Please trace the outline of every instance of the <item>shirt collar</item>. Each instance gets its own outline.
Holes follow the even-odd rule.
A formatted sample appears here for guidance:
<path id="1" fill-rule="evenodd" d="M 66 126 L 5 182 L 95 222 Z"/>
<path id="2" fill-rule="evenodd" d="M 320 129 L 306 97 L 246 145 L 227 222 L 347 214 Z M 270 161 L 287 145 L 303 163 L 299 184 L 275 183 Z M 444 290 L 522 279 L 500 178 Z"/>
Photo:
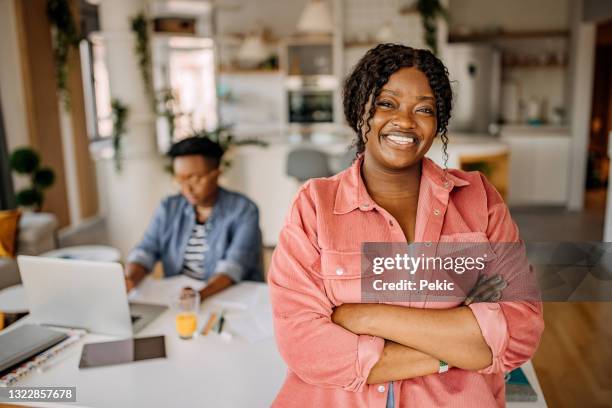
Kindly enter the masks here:
<path id="1" fill-rule="evenodd" d="M 361 175 L 361 167 L 363 160 L 363 154 L 361 154 L 349 168 L 343 172 L 341 176 L 334 206 L 334 214 L 345 214 L 359 207 L 363 211 L 368 211 L 374 208 L 374 202 L 367 191 L 365 184 Z M 437 188 L 443 189 L 450 192 L 454 187 L 462 187 L 470 184 L 468 181 L 450 172 L 447 173 L 447 185 L 444 181 L 444 170 L 430 159 L 425 156 L 422 160 L 422 166 L 421 183 L 428 183 Z"/>
<path id="2" fill-rule="evenodd" d="M 225 202 L 227 198 L 227 190 L 219 186 L 216 200 L 213 206 L 213 211 L 210 217 L 223 216 L 225 212 Z M 181 197 L 185 205 L 184 210 L 186 214 L 195 215 L 195 210 L 191 204 L 181 195 Z"/>

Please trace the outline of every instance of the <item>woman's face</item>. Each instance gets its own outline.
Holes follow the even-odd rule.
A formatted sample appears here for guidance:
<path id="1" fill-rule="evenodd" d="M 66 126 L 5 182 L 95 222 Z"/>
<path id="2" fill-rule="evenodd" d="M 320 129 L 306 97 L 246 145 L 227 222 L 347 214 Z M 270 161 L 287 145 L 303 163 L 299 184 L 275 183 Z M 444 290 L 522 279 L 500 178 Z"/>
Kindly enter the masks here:
<path id="1" fill-rule="evenodd" d="M 382 167 L 391 170 L 400 170 L 405 169 L 419 162 L 429 149 L 436 134 L 437 125 L 436 114 L 436 106 L 433 92 L 425 74 L 417 68 L 412 67 L 400 69 L 390 76 L 377 99 L 371 102 L 376 104 L 376 110 L 370 122 L 371 129 L 367 135 L 367 141 L 365 147 L 365 156 L 374 161 Z M 365 111 L 367 116 L 369 103 Z M 364 124 L 364 131 L 368 129 Z"/>
<path id="2" fill-rule="evenodd" d="M 220 171 L 211 160 L 206 159 L 200 155 L 187 155 L 174 158 L 172 165 L 173 165 L 174 181 L 181 193 L 191 205 L 205 205 L 216 192 L 218 185 L 218 179 Z"/>

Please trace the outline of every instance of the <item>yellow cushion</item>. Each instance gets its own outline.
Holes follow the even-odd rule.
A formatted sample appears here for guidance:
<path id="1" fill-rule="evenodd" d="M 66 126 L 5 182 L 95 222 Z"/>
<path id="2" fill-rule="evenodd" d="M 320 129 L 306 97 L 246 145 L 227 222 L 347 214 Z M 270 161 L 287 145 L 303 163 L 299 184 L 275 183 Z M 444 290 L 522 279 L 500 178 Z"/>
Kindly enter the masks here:
<path id="1" fill-rule="evenodd" d="M 0 257 L 15 257 L 16 253 L 17 234 L 21 212 L 18 210 L 9 210 L 5 211 L 0 211 Z"/>

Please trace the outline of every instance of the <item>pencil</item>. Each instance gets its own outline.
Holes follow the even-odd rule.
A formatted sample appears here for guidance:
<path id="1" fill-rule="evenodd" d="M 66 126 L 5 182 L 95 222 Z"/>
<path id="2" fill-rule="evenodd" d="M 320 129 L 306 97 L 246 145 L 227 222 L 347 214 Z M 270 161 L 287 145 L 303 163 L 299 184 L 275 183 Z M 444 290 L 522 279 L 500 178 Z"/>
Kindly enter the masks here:
<path id="1" fill-rule="evenodd" d="M 202 332 L 203 335 L 207 335 L 210 330 L 213 326 L 215 322 L 216 318 L 216 314 L 214 311 L 211 315 Z"/>

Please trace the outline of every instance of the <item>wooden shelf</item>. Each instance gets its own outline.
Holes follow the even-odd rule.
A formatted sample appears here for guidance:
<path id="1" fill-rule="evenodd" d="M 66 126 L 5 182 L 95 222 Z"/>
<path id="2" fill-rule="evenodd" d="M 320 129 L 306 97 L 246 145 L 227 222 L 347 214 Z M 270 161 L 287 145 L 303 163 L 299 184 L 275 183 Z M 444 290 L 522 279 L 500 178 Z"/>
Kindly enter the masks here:
<path id="1" fill-rule="evenodd" d="M 355 48 L 359 47 L 370 48 L 374 47 L 379 44 L 379 42 L 373 41 L 365 41 L 361 42 L 355 41 L 344 42 L 344 47 L 347 48 Z"/>
<path id="2" fill-rule="evenodd" d="M 224 74 L 257 75 L 267 74 L 270 75 L 276 75 L 281 73 L 280 69 L 237 69 L 239 68 L 225 69 L 225 68 L 218 71 L 220 75 Z"/>
<path id="3" fill-rule="evenodd" d="M 449 34 L 449 42 L 453 43 L 458 42 L 486 42 L 500 40 L 518 40 L 523 39 L 527 40 L 531 39 L 548 38 L 569 38 L 569 30 L 540 30 L 538 31 L 518 31 L 510 32 L 488 33 L 460 34 L 453 33 Z"/>
<path id="4" fill-rule="evenodd" d="M 543 64 L 539 63 L 535 64 L 524 63 L 518 64 L 519 63 L 513 64 L 504 63 L 502 66 L 505 69 L 536 69 L 540 68 L 545 69 L 563 69 L 567 67 L 567 64 L 551 63 L 553 64 Z"/>

